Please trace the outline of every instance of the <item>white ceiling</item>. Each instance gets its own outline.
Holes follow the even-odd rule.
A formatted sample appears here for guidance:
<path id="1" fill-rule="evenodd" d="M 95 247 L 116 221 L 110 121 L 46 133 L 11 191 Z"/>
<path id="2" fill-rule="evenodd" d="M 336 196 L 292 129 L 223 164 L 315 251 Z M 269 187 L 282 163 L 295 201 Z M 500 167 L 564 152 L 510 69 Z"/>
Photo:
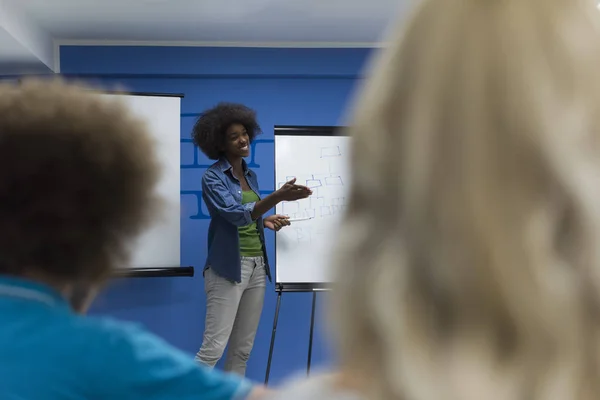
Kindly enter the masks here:
<path id="1" fill-rule="evenodd" d="M 0 29 L 0 75 L 7 75 L 21 73 L 45 73 L 49 72 L 49 68 L 39 61 L 41 60 L 23 47 L 21 43 L 14 39 L 6 30 Z"/>
<path id="2" fill-rule="evenodd" d="M 36 61 L 37 59 L 34 55 L 30 54 L 24 54 L 23 47 L 20 42 L 14 39 L 6 30 L 0 29 L 0 46 L 2 57 L 2 61 L 10 63 L 15 63 L 32 61 Z"/>
<path id="3" fill-rule="evenodd" d="M 22 43 L 21 56 L 25 59 L 36 57 L 43 63 L 51 67 L 55 64 L 54 55 L 44 51 L 37 42 L 55 41 L 159 42 L 202 43 L 215 45 L 306 46 L 369 46 L 378 42 L 384 30 L 397 15 L 404 12 L 411 0 L 0 0 L 0 27 L 13 36 L 13 42 Z M 0 34 L 0 64 L 10 57 L 15 57 L 15 46 L 5 46 Z M 19 21 L 16 30 L 26 28 L 35 31 L 33 44 L 15 34 L 15 20 Z M 47 37 L 42 39 L 41 32 Z"/>
<path id="4" fill-rule="evenodd" d="M 139 40 L 162 41 L 253 42 L 374 42 L 378 40 L 382 29 L 406 1 L 396 0 L 176 0 L 12 0 L 17 2 L 36 20 L 55 37 L 61 39 Z"/>

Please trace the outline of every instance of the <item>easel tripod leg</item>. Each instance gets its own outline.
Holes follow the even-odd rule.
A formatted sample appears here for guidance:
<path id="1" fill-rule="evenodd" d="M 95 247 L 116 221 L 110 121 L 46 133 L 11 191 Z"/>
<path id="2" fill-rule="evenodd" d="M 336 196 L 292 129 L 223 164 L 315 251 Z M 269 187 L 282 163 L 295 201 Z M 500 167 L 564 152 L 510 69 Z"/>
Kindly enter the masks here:
<path id="1" fill-rule="evenodd" d="M 278 291 L 274 320 L 271 339 L 270 344 L 268 359 L 266 372 L 265 379 L 265 385 L 267 385 L 269 380 L 271 365 L 272 358 L 274 347 L 276 333 L 279 313 L 281 302 L 282 291 Z"/>
<path id="2" fill-rule="evenodd" d="M 310 328 L 309 341 L 308 353 L 307 362 L 307 375 L 311 374 L 310 373 L 312 355 L 312 351 L 314 331 L 314 325 L 315 315 L 317 296 L 317 292 L 313 291 L 312 305 L 311 316 Z"/>

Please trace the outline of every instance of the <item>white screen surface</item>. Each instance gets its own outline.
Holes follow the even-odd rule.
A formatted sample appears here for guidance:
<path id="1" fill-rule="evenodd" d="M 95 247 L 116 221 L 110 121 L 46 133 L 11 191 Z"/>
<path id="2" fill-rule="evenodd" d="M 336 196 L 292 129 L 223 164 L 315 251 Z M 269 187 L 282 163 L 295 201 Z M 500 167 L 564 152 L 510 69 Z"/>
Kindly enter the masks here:
<path id="1" fill-rule="evenodd" d="M 130 268 L 153 268 L 176 267 L 180 266 L 180 116 L 180 105 L 181 99 L 177 97 L 110 94 L 103 94 L 103 96 L 117 96 L 140 118 L 146 121 L 148 128 L 156 142 L 157 154 L 162 167 L 162 174 L 156 189 L 165 203 L 161 214 L 157 216 L 156 222 L 133 243 L 132 254 Z"/>
<path id="2" fill-rule="evenodd" d="M 294 177 L 297 179 L 296 183 L 310 187 L 313 191 L 313 195 L 307 199 L 294 202 L 281 202 L 276 208 L 276 213 L 287 215 L 291 218 L 313 217 L 304 221 L 292 222 L 291 226 L 283 229 L 276 234 L 276 283 L 331 283 L 330 263 L 339 231 L 339 223 L 345 209 L 350 178 L 347 160 L 350 142 L 350 137 L 336 136 L 283 135 L 275 134 L 275 171 L 277 188 Z"/>

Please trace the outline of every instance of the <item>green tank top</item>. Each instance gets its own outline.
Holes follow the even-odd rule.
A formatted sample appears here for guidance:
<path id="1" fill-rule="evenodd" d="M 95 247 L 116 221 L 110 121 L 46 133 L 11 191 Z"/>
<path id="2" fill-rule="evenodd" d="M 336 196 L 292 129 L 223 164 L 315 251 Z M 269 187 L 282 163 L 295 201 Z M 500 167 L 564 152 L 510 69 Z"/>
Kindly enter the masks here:
<path id="1" fill-rule="evenodd" d="M 241 256 L 246 257 L 254 257 L 263 256 L 263 251 L 262 244 L 260 239 L 256 222 L 254 220 L 251 224 L 238 228 L 240 251 Z M 253 191 L 242 191 L 242 204 L 259 201 L 260 199 L 258 195 Z"/>

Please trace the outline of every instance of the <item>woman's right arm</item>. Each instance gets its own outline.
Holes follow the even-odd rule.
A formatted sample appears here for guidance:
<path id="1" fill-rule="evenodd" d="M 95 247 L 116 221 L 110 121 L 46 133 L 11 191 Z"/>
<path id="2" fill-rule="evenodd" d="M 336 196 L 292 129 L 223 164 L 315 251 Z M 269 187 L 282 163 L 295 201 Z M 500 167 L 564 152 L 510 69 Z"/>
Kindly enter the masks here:
<path id="1" fill-rule="evenodd" d="M 295 179 L 285 184 L 278 190 L 272 193 L 259 201 L 243 204 L 238 203 L 221 179 L 213 171 L 207 171 L 202 179 L 203 198 L 211 213 L 215 212 L 237 227 L 248 225 L 260 217 L 274 207 L 281 201 L 291 201 L 308 197 L 312 192 L 306 187 L 299 185 L 295 185 Z"/>

